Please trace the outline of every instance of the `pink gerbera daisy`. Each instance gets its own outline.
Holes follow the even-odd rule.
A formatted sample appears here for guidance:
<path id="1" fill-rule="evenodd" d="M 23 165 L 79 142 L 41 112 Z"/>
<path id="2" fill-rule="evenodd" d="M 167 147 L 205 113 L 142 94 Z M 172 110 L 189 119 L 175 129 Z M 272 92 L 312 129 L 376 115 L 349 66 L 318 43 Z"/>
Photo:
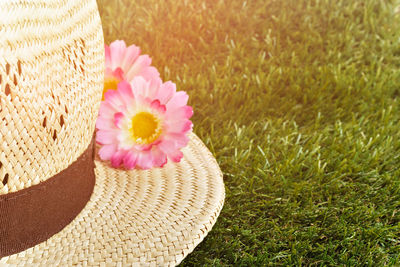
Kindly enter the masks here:
<path id="1" fill-rule="evenodd" d="M 174 162 L 179 162 L 183 156 L 180 149 L 187 145 L 189 139 L 188 134 L 192 129 L 192 123 L 190 119 L 193 113 L 192 108 L 187 106 L 188 96 L 184 91 L 176 92 L 176 85 L 171 82 L 162 83 L 159 78 L 148 81 L 138 75 L 130 84 L 124 81 L 119 83 L 117 90 L 111 90 L 105 93 L 105 100 L 101 104 L 99 115 L 96 125 L 97 130 L 96 141 L 103 146 L 99 151 L 100 158 L 104 160 L 110 160 L 113 167 L 117 167 L 123 164 L 128 169 L 139 167 L 143 169 L 148 169 L 154 166 L 160 167 L 167 163 L 167 157 Z"/>
<path id="2" fill-rule="evenodd" d="M 140 55 L 140 48 L 134 45 L 127 46 L 123 40 L 116 40 L 110 44 L 110 46 L 105 45 L 105 76 L 103 92 L 103 96 L 106 91 L 110 89 L 116 90 L 119 82 L 125 80 L 129 82 L 132 81 L 135 76 L 142 76 L 145 80 L 149 80 L 155 77 L 159 77 L 160 75 L 156 68 L 151 66 L 151 58 L 147 55 Z"/>

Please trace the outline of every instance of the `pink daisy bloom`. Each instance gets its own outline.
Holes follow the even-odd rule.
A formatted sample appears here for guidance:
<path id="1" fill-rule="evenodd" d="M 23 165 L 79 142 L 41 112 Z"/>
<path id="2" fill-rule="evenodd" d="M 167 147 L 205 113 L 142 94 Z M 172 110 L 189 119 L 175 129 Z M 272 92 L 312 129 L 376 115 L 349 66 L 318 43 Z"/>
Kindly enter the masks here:
<path id="1" fill-rule="evenodd" d="M 117 90 L 110 90 L 105 93 L 105 101 L 102 101 L 96 125 L 97 130 L 96 141 L 102 146 L 99 152 L 101 160 L 110 160 L 113 167 L 124 165 L 128 170 L 137 167 L 144 169 L 148 169 L 152 167 L 161 167 L 167 163 L 167 157 L 174 162 L 179 162 L 183 156 L 180 149 L 187 145 L 189 139 L 188 134 L 192 129 L 192 123 L 190 119 L 193 113 L 192 107 L 187 106 L 188 96 L 184 91 L 176 92 L 176 87 L 174 83 L 170 82 L 163 83 L 159 78 L 147 81 L 139 75 L 130 83 L 123 81 L 118 84 Z"/>
<path id="2" fill-rule="evenodd" d="M 116 40 L 110 44 L 110 46 L 105 45 L 105 78 L 103 92 L 103 98 L 105 92 L 110 89 L 116 90 L 119 82 L 125 80 L 129 82 L 133 80 L 134 77 L 139 76 L 145 77 L 143 79 L 149 80 L 155 77 L 159 77 L 160 75 L 156 68 L 151 66 L 151 58 L 147 55 L 140 55 L 140 48 L 134 45 L 127 46 L 123 40 Z"/>

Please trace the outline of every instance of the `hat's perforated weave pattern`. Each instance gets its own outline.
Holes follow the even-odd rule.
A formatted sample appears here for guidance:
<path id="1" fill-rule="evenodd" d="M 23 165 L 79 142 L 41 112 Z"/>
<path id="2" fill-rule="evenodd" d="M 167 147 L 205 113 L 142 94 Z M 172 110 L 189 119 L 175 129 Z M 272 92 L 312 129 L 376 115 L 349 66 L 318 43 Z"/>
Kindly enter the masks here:
<path id="1" fill-rule="evenodd" d="M 1 259 L 0 263 L 14 264 L 19 266 L 37 264 L 44 266 L 69 266 L 77 264 L 84 266 L 129 266 L 133 265 L 150 266 L 165 266 L 177 264 L 200 243 L 214 224 L 222 207 L 224 199 L 224 187 L 221 172 L 213 156 L 196 136 L 192 134 L 190 143 L 183 151 L 185 156 L 179 164 L 169 163 L 163 168 L 158 168 L 147 171 L 128 171 L 113 169 L 103 162 L 96 161 L 96 185 L 91 199 L 87 205 L 74 221 L 63 230 L 45 242 L 35 247 L 15 255 Z"/>
<path id="2" fill-rule="evenodd" d="M 101 24 L 95 0 L 44 0 L 26 1 L 16 0 L 14 1 L 0 1 L 0 195 L 20 190 L 48 179 L 67 167 L 81 155 L 91 141 L 101 96 L 104 71 L 104 50 Z"/>

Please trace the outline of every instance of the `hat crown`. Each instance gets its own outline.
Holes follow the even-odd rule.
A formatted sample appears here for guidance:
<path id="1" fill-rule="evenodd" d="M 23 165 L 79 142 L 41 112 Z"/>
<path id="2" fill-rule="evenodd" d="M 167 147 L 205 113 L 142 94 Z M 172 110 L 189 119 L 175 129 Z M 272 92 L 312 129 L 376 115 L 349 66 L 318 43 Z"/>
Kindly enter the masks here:
<path id="1" fill-rule="evenodd" d="M 46 180 L 68 167 L 73 162 L 86 150 L 92 138 L 102 92 L 104 69 L 104 45 L 100 19 L 95 0 L 44 0 L 40 1 L 0 1 L 0 195 L 18 191 Z"/>

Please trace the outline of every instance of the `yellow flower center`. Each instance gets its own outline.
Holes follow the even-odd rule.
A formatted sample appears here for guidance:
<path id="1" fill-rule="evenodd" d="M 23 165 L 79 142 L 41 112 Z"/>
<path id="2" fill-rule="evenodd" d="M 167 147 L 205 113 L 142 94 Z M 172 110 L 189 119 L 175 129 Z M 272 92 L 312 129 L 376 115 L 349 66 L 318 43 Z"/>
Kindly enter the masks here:
<path id="1" fill-rule="evenodd" d="M 105 78 L 104 82 L 103 93 L 102 100 L 104 100 L 104 95 L 107 91 L 111 89 L 112 90 L 117 90 L 119 81 L 117 78 L 113 77 L 108 77 L 110 78 Z"/>
<path id="2" fill-rule="evenodd" d="M 132 119 L 132 128 L 130 129 L 133 139 L 139 144 L 149 144 L 153 142 L 160 136 L 161 132 L 161 124 L 159 119 L 152 114 L 148 112 L 138 112 Z"/>

